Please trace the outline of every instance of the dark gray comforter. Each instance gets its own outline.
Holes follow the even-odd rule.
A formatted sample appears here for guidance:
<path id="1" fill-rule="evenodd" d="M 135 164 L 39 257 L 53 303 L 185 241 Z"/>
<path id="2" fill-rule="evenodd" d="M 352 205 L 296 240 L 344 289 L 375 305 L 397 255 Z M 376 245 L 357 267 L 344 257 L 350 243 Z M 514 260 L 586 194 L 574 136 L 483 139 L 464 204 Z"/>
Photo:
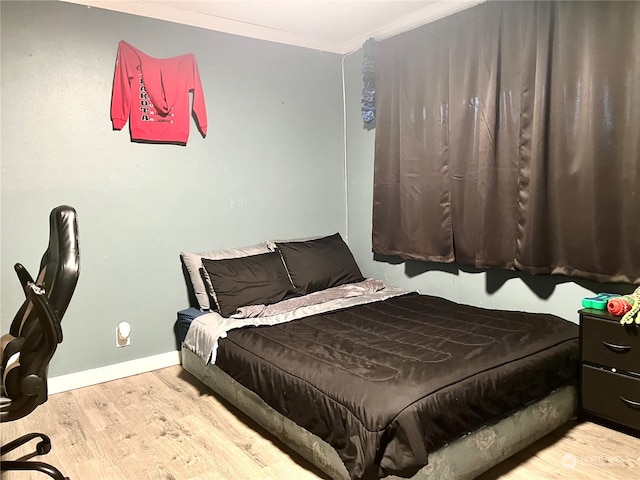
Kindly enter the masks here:
<path id="1" fill-rule="evenodd" d="M 279 325 L 232 330 L 219 344 L 217 365 L 279 412 L 332 445 L 343 460 L 352 479 L 371 480 L 392 474 L 409 477 L 427 464 L 429 452 L 475 428 L 501 418 L 563 385 L 575 382 L 577 377 L 577 325 L 551 315 L 491 310 L 465 306 L 435 297 L 408 294 L 383 301 L 317 315 Z"/>

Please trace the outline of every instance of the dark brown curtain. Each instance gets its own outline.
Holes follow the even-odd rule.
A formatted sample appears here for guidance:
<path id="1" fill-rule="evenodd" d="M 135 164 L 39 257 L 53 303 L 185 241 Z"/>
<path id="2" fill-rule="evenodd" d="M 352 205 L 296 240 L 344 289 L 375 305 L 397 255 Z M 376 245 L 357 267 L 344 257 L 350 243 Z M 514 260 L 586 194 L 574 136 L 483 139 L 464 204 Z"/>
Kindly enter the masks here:
<path id="1" fill-rule="evenodd" d="M 373 249 L 376 253 L 412 259 L 463 264 L 479 267 L 515 268 L 531 273 L 557 273 L 604 281 L 640 283 L 640 27 L 640 2 L 489 2 L 376 44 L 376 136 L 373 220 Z"/>

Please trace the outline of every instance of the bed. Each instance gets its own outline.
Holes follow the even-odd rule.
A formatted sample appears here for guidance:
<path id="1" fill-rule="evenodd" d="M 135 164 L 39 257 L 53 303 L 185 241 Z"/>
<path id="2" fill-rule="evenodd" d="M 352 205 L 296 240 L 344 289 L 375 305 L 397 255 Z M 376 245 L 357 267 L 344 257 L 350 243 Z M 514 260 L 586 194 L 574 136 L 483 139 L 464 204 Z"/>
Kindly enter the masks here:
<path id="1" fill-rule="evenodd" d="M 578 348 L 578 325 L 551 315 L 478 308 L 386 286 L 379 280 L 363 277 L 345 242 L 338 235 L 298 241 L 269 242 L 248 248 L 181 255 L 198 306 L 178 313 L 177 329 L 184 368 L 332 478 L 342 480 L 474 478 L 571 419 L 575 415 Z"/>

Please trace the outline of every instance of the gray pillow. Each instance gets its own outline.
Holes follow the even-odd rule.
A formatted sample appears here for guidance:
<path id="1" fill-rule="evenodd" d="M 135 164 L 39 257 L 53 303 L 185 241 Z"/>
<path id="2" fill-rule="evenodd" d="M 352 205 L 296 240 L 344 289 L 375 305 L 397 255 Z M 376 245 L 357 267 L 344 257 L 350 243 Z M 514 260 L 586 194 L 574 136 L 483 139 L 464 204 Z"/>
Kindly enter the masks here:
<path id="1" fill-rule="evenodd" d="M 215 250 L 201 253 L 185 252 L 181 252 L 180 256 L 190 278 L 194 293 L 200 309 L 206 311 L 211 309 L 211 303 L 208 290 L 203 277 L 202 258 L 219 259 L 238 258 L 272 251 L 273 250 L 264 242 L 252 246 L 244 247 Z"/>

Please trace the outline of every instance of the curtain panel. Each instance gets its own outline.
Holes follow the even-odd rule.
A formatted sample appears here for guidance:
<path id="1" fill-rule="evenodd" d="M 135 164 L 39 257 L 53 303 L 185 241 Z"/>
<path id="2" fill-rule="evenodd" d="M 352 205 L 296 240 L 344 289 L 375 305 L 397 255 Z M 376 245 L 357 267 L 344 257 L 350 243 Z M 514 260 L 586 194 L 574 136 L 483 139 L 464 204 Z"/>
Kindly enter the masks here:
<path id="1" fill-rule="evenodd" d="M 376 131 L 372 241 L 374 253 L 424 261 L 451 262 L 483 268 L 517 269 L 534 274 L 561 274 L 601 281 L 640 283 L 640 30 L 640 2 L 489 2 L 380 42 L 376 43 Z"/>

